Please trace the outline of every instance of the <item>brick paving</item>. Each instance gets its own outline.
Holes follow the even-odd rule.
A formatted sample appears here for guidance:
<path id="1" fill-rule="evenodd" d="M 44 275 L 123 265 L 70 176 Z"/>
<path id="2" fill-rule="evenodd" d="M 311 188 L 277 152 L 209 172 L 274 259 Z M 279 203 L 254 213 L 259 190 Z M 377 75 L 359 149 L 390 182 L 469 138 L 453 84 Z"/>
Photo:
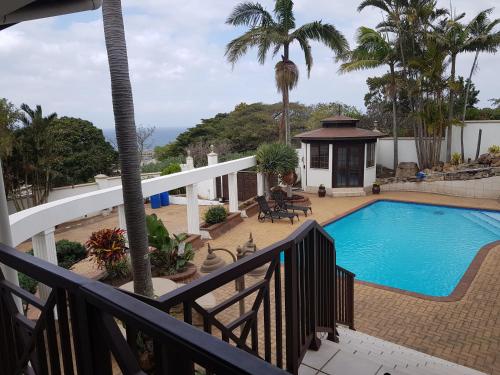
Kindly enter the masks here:
<path id="1" fill-rule="evenodd" d="M 455 302 L 442 302 L 425 300 L 359 283 L 355 284 L 355 323 L 357 330 L 435 356 L 494 375 L 500 375 L 500 245 L 490 250 L 477 275 L 463 298 Z M 262 248 L 284 238 L 305 221 L 301 213 L 301 222 L 292 226 L 288 221 L 259 223 L 255 216 L 245 220 L 235 228 L 210 243 L 213 247 L 222 247 L 235 251 L 237 246 L 243 244 L 251 232 L 258 247 Z M 463 198 L 422 193 L 398 192 L 386 192 L 378 197 L 385 198 L 421 202 L 494 209 L 500 210 L 500 203 L 494 200 Z M 374 196 L 341 198 L 320 198 L 309 194 L 314 213 L 308 217 L 322 223 L 374 199 Z M 180 223 L 185 223 L 185 207 L 175 206 L 162 209 L 160 216 L 165 219 L 168 228 L 175 233 L 177 227 L 182 230 Z M 84 224 L 64 230 L 57 234 L 58 238 L 81 240 L 89 231 L 88 225 Z M 214 292 L 219 302 L 234 294 L 234 284 L 230 283 Z M 223 314 L 220 318 L 224 323 L 231 321 L 239 315 L 236 305 Z M 194 262 L 199 266 L 205 258 L 207 249 L 206 245 L 197 252 Z M 218 254 L 230 263 L 230 255 Z M 246 304 L 248 309 L 253 298 L 247 298 Z"/>

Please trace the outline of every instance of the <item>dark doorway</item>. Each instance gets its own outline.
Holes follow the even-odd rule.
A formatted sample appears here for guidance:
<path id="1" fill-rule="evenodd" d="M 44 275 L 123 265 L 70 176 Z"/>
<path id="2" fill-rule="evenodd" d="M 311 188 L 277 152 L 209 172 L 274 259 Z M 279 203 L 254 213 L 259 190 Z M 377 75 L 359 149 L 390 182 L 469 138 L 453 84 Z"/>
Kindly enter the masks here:
<path id="1" fill-rule="evenodd" d="M 332 185 L 334 188 L 353 187 L 363 187 L 364 177 L 364 143 L 340 142 L 333 144 L 333 168 Z"/>

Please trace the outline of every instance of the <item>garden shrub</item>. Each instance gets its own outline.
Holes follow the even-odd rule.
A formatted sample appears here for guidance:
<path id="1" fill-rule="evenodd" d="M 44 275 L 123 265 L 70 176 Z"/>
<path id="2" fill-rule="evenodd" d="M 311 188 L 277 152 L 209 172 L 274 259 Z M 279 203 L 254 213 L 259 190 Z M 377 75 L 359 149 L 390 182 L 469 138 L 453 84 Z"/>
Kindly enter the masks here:
<path id="1" fill-rule="evenodd" d="M 150 258 L 151 264 L 154 274 L 160 276 L 171 275 L 183 271 L 187 265 L 194 257 L 194 252 L 191 244 L 186 244 L 187 234 L 173 235 L 172 238 L 161 220 L 154 214 L 152 215 L 147 215 L 146 219 L 148 234 L 148 242 L 151 248 L 150 253 Z"/>
<path id="2" fill-rule="evenodd" d="M 223 222 L 226 220 L 228 213 L 225 207 L 221 205 L 215 205 L 217 206 L 212 206 L 208 208 L 206 212 L 204 214 L 204 218 L 205 222 L 209 225 L 212 225 Z"/>
<path id="3" fill-rule="evenodd" d="M 488 148 L 488 152 L 493 154 L 500 153 L 500 145 L 493 145 Z"/>
<path id="4" fill-rule="evenodd" d="M 107 279 L 114 280 L 125 279 L 130 277 L 132 273 L 131 265 L 127 257 L 123 257 L 123 258 L 113 263 L 108 264 L 106 268 L 107 274 Z"/>
<path id="5" fill-rule="evenodd" d="M 120 272 L 125 268 L 123 261 L 127 261 L 126 255 L 127 249 L 125 235 L 125 231 L 118 228 L 112 229 L 103 229 L 92 233 L 90 238 L 86 243 L 86 247 L 89 251 L 91 256 L 94 256 L 97 264 L 99 268 L 104 269 L 108 272 L 108 278 L 111 279 L 116 276 L 121 277 Z"/>
<path id="6" fill-rule="evenodd" d="M 177 173 L 182 171 L 181 167 L 179 163 L 172 163 L 168 165 L 161 171 L 161 175 L 163 176 L 172 174 Z M 170 194 L 175 195 L 181 194 L 185 194 L 185 187 L 182 187 L 169 191 Z"/>
<path id="7" fill-rule="evenodd" d="M 68 240 L 64 239 L 56 242 L 56 248 L 58 264 L 62 267 L 68 269 L 72 266 L 79 261 L 83 259 L 87 256 L 87 250 L 81 243 Z"/>
<path id="8" fill-rule="evenodd" d="M 37 289 L 38 283 L 39 282 L 27 275 L 22 273 L 18 273 L 19 286 L 23 289 L 27 291 L 32 294 L 35 294 Z"/>
<path id="9" fill-rule="evenodd" d="M 453 165 L 457 165 L 461 163 L 461 154 L 457 152 L 454 152 L 452 155 L 451 160 L 451 164 Z"/>

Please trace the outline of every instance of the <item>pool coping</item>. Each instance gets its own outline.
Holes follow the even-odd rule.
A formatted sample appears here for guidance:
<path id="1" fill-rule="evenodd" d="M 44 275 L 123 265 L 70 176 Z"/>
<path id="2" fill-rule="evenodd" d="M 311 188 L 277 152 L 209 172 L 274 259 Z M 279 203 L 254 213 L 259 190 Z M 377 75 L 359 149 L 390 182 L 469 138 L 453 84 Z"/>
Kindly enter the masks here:
<path id="1" fill-rule="evenodd" d="M 482 264 L 491 250 L 500 245 L 500 240 L 496 240 L 483 246 L 478 251 L 452 292 L 447 296 L 431 296 L 420 293 L 414 292 L 370 282 L 355 279 L 356 283 L 417 298 L 430 301 L 441 302 L 456 302 L 462 300 L 476 276 Z M 337 216 L 333 218 L 321 223 L 321 226 L 325 226 L 337 221 L 375 203 L 382 201 L 428 205 L 455 208 L 461 208 L 474 210 L 498 212 L 498 210 L 484 209 L 470 206 L 460 205 L 438 204 L 422 202 L 414 200 L 405 200 L 381 198 L 377 197 Z"/>

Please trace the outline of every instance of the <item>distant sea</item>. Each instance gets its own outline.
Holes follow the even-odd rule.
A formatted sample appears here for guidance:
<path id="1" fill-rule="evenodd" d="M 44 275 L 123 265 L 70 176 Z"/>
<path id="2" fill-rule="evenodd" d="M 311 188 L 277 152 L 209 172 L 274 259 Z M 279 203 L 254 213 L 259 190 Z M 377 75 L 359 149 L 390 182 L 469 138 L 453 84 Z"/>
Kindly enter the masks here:
<path id="1" fill-rule="evenodd" d="M 177 136 L 181 133 L 187 129 L 185 128 L 156 128 L 156 129 L 150 141 L 150 148 L 152 149 L 157 146 L 162 146 L 175 140 Z M 111 144 L 116 145 L 115 129 L 111 129 L 107 128 L 108 129 L 102 129 L 105 137 Z"/>

